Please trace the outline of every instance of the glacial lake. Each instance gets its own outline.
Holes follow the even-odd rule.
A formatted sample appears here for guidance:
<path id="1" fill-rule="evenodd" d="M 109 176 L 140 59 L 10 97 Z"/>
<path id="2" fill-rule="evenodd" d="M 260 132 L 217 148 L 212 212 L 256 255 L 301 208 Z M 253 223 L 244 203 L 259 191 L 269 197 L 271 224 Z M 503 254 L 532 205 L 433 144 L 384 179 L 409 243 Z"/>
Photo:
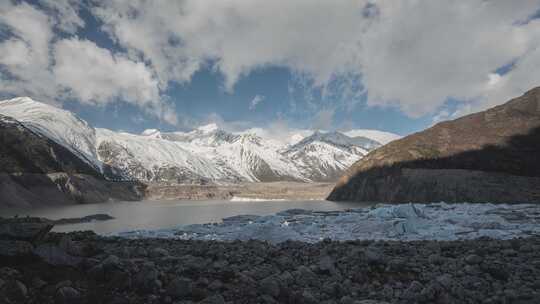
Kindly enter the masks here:
<path id="1" fill-rule="evenodd" d="M 1 210 L 2 216 L 36 216 L 54 219 L 82 217 L 95 214 L 108 214 L 116 219 L 86 223 L 63 225 L 56 225 L 52 231 L 65 232 L 83 230 L 91 230 L 100 234 L 109 234 L 127 231 L 164 229 L 193 224 L 214 223 L 221 222 L 223 218 L 244 214 L 257 215 L 270 215 L 289 209 L 303 209 L 317 211 L 334 211 L 365 207 L 371 204 L 343 202 L 333 202 L 322 200 L 298 201 L 230 201 L 220 200 L 198 201 L 175 201 L 169 200 L 163 201 L 114 202 L 97 204 L 71 205 L 66 205 L 26 210 Z"/>

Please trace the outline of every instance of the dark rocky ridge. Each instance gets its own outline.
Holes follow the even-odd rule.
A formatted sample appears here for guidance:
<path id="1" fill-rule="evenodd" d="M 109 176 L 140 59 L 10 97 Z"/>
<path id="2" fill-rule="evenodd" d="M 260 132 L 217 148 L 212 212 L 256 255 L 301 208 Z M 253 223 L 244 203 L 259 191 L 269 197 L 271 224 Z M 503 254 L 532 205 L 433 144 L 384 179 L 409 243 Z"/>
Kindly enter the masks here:
<path id="1" fill-rule="evenodd" d="M 0 234 L 0 303 L 251 303 L 321 303 L 366 304 L 399 303 L 540 303 L 540 237 L 508 240 L 483 239 L 467 241 L 452 241 L 384 242 L 362 241 L 334 242 L 328 240 L 313 244 L 290 241 L 275 245 L 257 241 L 240 242 L 188 241 L 160 239 L 128 239 L 98 236 L 91 232 L 61 233 L 41 233 L 50 229 L 47 223 L 37 219 L 11 220 L 10 225 L 22 225 L 16 231 L 30 231 L 23 227 L 31 223 L 35 236 L 29 241 L 27 232 L 19 241 L 13 233 L 6 240 Z M 41 223 L 43 229 L 34 229 Z"/>
<path id="2" fill-rule="evenodd" d="M 17 121 L 9 117 L 0 115 L 0 207 L 24 207 L 57 204 L 88 203 L 96 203 L 111 200 L 137 200 L 142 198 L 144 185 L 132 182 L 112 182 L 105 179 L 96 169 L 64 147 L 49 139 L 34 132 Z"/>
<path id="3" fill-rule="evenodd" d="M 426 130 L 390 143 L 372 152 L 352 166 L 338 182 L 328 199 L 333 200 L 401 202 L 505 202 L 509 203 L 524 202 L 540 203 L 540 163 L 538 159 L 540 152 L 540 87 L 529 91 L 522 96 L 494 108 L 450 121 L 440 123 Z"/>

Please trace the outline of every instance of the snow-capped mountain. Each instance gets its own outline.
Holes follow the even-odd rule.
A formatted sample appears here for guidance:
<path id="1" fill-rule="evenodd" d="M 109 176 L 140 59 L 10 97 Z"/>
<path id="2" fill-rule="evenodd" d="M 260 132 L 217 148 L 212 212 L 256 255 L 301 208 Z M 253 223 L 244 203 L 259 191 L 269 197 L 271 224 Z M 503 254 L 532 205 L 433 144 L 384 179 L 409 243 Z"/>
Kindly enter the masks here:
<path id="1" fill-rule="evenodd" d="M 338 132 L 330 132 L 324 133 L 317 131 L 311 135 L 301 140 L 284 151 L 283 154 L 290 158 L 309 180 L 318 180 L 329 181 L 337 178 L 350 166 L 371 150 L 380 146 L 381 144 L 368 138 L 362 137 L 358 137 L 352 138 Z"/>
<path id="2" fill-rule="evenodd" d="M 15 119 L 31 130 L 48 138 L 68 149 L 96 169 L 101 170 L 102 165 L 97 154 L 96 148 L 96 138 L 95 129 L 86 122 L 68 111 L 35 101 L 27 97 L 20 97 L 0 102 L 0 114 L 11 117 Z"/>
<path id="3" fill-rule="evenodd" d="M 264 136 L 267 132 L 261 129 L 254 129 L 233 133 L 221 129 L 215 124 L 205 125 L 188 132 L 164 132 L 154 129 L 147 130 L 140 134 L 131 134 L 93 127 L 72 113 L 58 108 L 23 97 L 0 102 L 0 114 L 12 117 L 35 132 L 67 148 L 107 177 L 111 179 L 138 180 L 146 182 L 189 183 L 223 183 L 289 180 L 304 181 L 321 181 L 332 180 L 342 174 L 344 170 L 371 150 L 381 146 L 381 143 L 367 136 L 357 136 L 351 137 L 339 132 L 325 132 L 301 130 L 282 140 Z"/>

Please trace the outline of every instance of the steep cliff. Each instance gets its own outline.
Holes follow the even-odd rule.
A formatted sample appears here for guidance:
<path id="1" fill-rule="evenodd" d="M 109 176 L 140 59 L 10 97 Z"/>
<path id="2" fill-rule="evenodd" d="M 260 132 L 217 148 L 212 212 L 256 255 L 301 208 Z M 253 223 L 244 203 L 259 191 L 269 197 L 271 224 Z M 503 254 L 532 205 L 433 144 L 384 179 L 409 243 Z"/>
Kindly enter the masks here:
<path id="1" fill-rule="evenodd" d="M 128 182 L 116 183 L 105 180 L 99 171 L 88 162 L 68 149 L 52 140 L 30 129 L 15 119 L 0 114 L 0 207 L 19 207 L 42 206 L 57 204 L 86 203 L 97 203 L 115 199 L 120 200 L 136 200 L 141 198 L 144 190 L 142 184 Z"/>

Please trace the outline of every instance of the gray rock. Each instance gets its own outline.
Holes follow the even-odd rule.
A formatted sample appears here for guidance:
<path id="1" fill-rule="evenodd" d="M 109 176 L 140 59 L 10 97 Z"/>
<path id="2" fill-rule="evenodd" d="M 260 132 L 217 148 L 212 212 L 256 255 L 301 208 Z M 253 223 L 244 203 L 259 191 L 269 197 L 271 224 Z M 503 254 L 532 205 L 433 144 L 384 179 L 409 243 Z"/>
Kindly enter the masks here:
<path id="1" fill-rule="evenodd" d="M 310 270 L 310 269 L 305 266 L 301 265 L 295 273 L 295 279 L 297 284 L 302 285 L 317 286 L 318 284 L 318 279 L 317 275 Z"/>
<path id="2" fill-rule="evenodd" d="M 57 303 L 66 304 L 75 304 L 79 303 L 81 296 L 80 292 L 76 289 L 72 287 L 68 286 L 64 286 L 59 288 L 58 287 L 56 294 L 56 301 Z"/>
<path id="3" fill-rule="evenodd" d="M 436 280 L 445 290 L 450 291 L 454 290 L 458 285 L 458 284 L 454 278 L 450 275 L 448 274 L 444 274 L 442 275 L 437 277 Z"/>
<path id="4" fill-rule="evenodd" d="M 150 251 L 150 257 L 154 257 L 153 258 L 157 257 L 161 257 L 168 256 L 169 254 L 169 252 L 165 249 L 158 247 L 159 248 L 155 248 Z"/>
<path id="5" fill-rule="evenodd" d="M 322 257 L 321 257 L 318 265 L 320 270 L 324 273 L 327 273 L 334 274 L 338 271 L 336 271 L 334 259 L 327 255 L 326 255 Z"/>
<path id="6" fill-rule="evenodd" d="M 33 247 L 31 243 L 25 241 L 11 240 L 0 240 L 0 257 L 23 257 L 32 255 Z"/>
<path id="7" fill-rule="evenodd" d="M 0 278 L 2 278 L 6 280 L 15 279 L 21 279 L 22 277 L 21 273 L 17 270 L 13 268 L 7 267 L 4 267 L 0 268 Z"/>
<path id="8" fill-rule="evenodd" d="M 188 296 L 193 292 L 193 283 L 190 279 L 182 277 L 178 278 L 176 278 L 172 280 L 169 284 L 166 289 L 166 294 L 171 296 L 180 298 Z"/>
<path id="9" fill-rule="evenodd" d="M 222 282 L 218 280 L 215 280 L 211 282 L 208 287 L 211 290 L 218 290 L 222 288 L 223 287 L 223 283 Z"/>
<path id="10" fill-rule="evenodd" d="M 69 280 L 59 281 L 55 286 L 55 289 L 59 289 L 63 287 L 70 287 L 74 284 L 71 283 L 73 282 Z"/>
<path id="11" fill-rule="evenodd" d="M 21 282 L 19 280 L 16 280 L 9 282 L 6 287 L 7 293 L 8 298 L 15 300 L 16 304 L 18 301 L 22 302 L 27 298 L 28 294 L 28 290 L 26 286 Z"/>
<path id="12" fill-rule="evenodd" d="M 138 287 L 147 292 L 152 292 L 156 290 L 161 287 L 158 281 L 158 276 L 159 274 L 154 264 L 152 263 L 145 263 L 141 268 L 139 272 L 135 275 L 134 280 L 134 284 Z"/>
<path id="13" fill-rule="evenodd" d="M 516 250 L 512 249 L 505 249 L 501 251 L 502 254 L 508 256 L 513 257 L 518 255 L 518 252 Z"/>
<path id="14" fill-rule="evenodd" d="M 466 263 L 471 264 L 469 265 L 474 265 L 478 264 L 482 262 L 482 258 L 480 256 L 473 254 L 469 255 L 465 258 Z"/>
<path id="15" fill-rule="evenodd" d="M 117 256 L 113 255 L 109 255 L 106 259 L 102 261 L 102 264 L 104 268 L 106 271 L 108 270 L 120 268 L 120 260 Z"/>
<path id="16" fill-rule="evenodd" d="M 131 277 L 129 273 L 121 270 L 115 270 L 113 271 L 108 273 L 106 277 L 107 279 L 108 277 L 108 285 L 112 288 L 119 290 L 125 290 L 130 288 L 132 283 Z"/>
<path id="17" fill-rule="evenodd" d="M 102 264 L 98 264 L 100 265 L 97 265 L 88 270 L 88 272 L 87 272 L 90 277 L 97 281 L 103 281 L 105 278 L 105 270 Z"/>
<path id="18" fill-rule="evenodd" d="M 353 304 L 354 302 L 354 300 L 349 296 L 344 296 L 340 299 L 339 303 L 342 304 Z"/>
<path id="19" fill-rule="evenodd" d="M 45 262 L 52 265 L 59 266 L 77 266 L 82 262 L 82 258 L 69 255 L 61 248 L 52 244 L 41 244 L 36 247 L 32 252 L 39 257 Z"/>
<path id="20" fill-rule="evenodd" d="M 47 282 L 38 277 L 34 277 L 32 280 L 32 287 L 39 290 L 40 289 L 47 285 Z"/>
<path id="21" fill-rule="evenodd" d="M 201 304 L 224 304 L 226 303 L 225 300 L 222 295 L 215 295 L 208 297 L 199 302 Z"/>
<path id="22" fill-rule="evenodd" d="M 413 281 L 405 291 L 402 296 L 405 299 L 411 300 L 416 299 L 421 292 L 423 288 L 423 286 L 420 282 L 416 281 Z"/>
<path id="23" fill-rule="evenodd" d="M 428 262 L 431 264 L 437 265 L 441 265 L 443 262 L 444 261 L 442 257 L 438 254 L 430 254 L 428 258 Z"/>
<path id="24" fill-rule="evenodd" d="M 66 235 L 61 238 L 59 243 L 59 247 L 64 250 L 68 254 L 73 256 L 82 257 L 90 257 L 98 253 L 99 249 L 91 245 L 91 243 L 74 241 L 67 235 Z"/>
<path id="25" fill-rule="evenodd" d="M 264 279 L 260 282 L 260 292 L 263 294 L 269 295 L 275 298 L 279 296 L 280 291 L 280 287 L 278 282 L 275 277 L 271 276 Z"/>
<path id="26" fill-rule="evenodd" d="M 319 303 L 319 302 L 311 292 L 312 291 L 306 290 L 305 289 L 302 293 L 302 303 L 311 304 Z"/>
<path id="27" fill-rule="evenodd" d="M 364 252 L 365 257 L 367 262 L 370 264 L 381 264 L 385 263 L 385 256 L 381 249 L 373 246 L 372 247 L 368 247 Z"/>
<path id="28" fill-rule="evenodd" d="M 11 218 L 7 219 L 0 219 L 0 239 L 21 240 L 33 242 L 34 241 L 38 241 L 44 237 L 53 227 L 53 223 L 45 219 L 39 218 Z"/>
<path id="29" fill-rule="evenodd" d="M 143 247 L 139 246 L 135 248 L 135 249 L 132 253 L 132 257 L 146 257 L 148 254 L 147 250 Z"/>

